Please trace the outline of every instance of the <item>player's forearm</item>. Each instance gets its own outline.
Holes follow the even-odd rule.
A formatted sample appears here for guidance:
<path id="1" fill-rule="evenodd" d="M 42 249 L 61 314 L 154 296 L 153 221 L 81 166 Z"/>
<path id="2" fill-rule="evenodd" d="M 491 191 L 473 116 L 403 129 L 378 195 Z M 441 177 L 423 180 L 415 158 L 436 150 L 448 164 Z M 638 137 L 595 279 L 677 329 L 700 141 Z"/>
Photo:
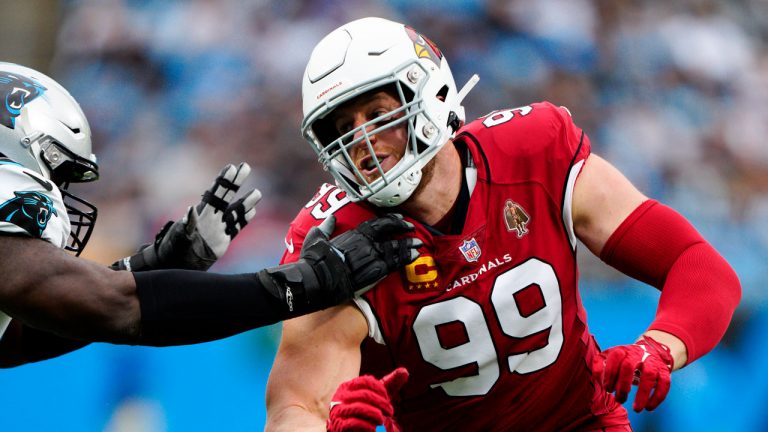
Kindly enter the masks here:
<path id="1" fill-rule="evenodd" d="M 256 274 L 227 275 L 185 270 L 159 270 L 133 274 L 137 285 L 137 293 L 141 308 L 141 331 L 135 342 L 145 345 L 162 346 L 198 343 L 223 338 L 258 327 L 271 324 L 290 317 L 291 313 L 281 299 L 274 296 L 262 287 Z"/>
<path id="2" fill-rule="evenodd" d="M 273 409 L 268 409 L 265 431 L 272 432 L 315 431 L 320 432 L 326 431 L 326 419 L 312 412 L 305 407 L 297 404 L 288 406 L 279 410 Z"/>
<path id="3" fill-rule="evenodd" d="M 300 262 L 249 274 L 229 275 L 183 270 L 163 270 L 134 273 L 141 310 L 141 331 L 134 343 L 159 346 L 199 343 L 222 338 L 326 308 L 345 299 L 344 293 L 339 293 L 320 285 L 312 267 L 300 260 Z M 277 269 L 296 270 L 284 272 Z"/>
<path id="4" fill-rule="evenodd" d="M 649 326 L 649 330 L 657 330 L 673 334 L 685 343 L 687 353 L 687 363 L 696 360 L 714 348 L 725 334 L 741 296 L 740 283 L 736 274 L 724 259 L 707 243 L 701 243 L 688 248 L 673 265 L 666 277 L 654 322 Z"/>
<path id="5" fill-rule="evenodd" d="M 0 340 L 0 368 L 9 368 L 57 357 L 85 346 L 88 342 L 58 337 L 53 334 L 32 328 L 17 320 L 13 320 Z"/>
<path id="6" fill-rule="evenodd" d="M 359 375 L 361 360 L 360 345 L 367 334 L 366 320 L 355 306 L 347 304 L 284 322 L 281 342 L 272 367 L 266 389 L 267 417 L 267 431 L 324 430 L 328 416 L 330 401 L 339 384 Z"/>
<path id="7" fill-rule="evenodd" d="M 6 254 L 0 262 L 0 275 L 4 281 L 0 289 L 0 307 L 9 315 L 33 327 L 49 331 L 64 337 L 87 340 L 127 339 L 131 323 L 139 318 L 138 303 L 135 298 L 133 281 L 129 274 L 120 274 L 95 263 L 74 257 L 44 241 L 37 239 L 0 236 L 0 245 Z"/>

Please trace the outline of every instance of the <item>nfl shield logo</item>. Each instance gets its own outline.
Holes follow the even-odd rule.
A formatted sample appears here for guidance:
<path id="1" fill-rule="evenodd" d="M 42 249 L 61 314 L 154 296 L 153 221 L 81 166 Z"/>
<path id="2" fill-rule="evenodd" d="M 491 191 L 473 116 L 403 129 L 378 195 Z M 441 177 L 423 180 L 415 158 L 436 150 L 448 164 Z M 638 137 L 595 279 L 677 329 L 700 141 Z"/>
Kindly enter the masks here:
<path id="1" fill-rule="evenodd" d="M 468 262 L 474 262 L 478 260 L 481 254 L 481 250 L 475 238 L 469 240 L 465 240 L 461 246 L 459 246 L 460 251 Z"/>

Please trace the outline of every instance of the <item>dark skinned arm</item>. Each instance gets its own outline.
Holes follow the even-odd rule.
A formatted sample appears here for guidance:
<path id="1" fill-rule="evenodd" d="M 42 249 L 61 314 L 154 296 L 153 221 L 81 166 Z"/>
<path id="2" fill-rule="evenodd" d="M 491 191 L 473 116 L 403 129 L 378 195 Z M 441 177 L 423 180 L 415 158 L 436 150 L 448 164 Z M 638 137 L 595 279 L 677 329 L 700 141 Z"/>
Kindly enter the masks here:
<path id="1" fill-rule="evenodd" d="M 81 348 L 89 344 L 89 342 L 65 338 L 27 326 L 18 320 L 13 319 L 0 341 L 0 368 L 9 368 L 53 358 Z"/>
<path id="2" fill-rule="evenodd" d="M 414 238 L 391 240 L 392 236 L 414 229 L 413 225 L 394 215 L 365 222 L 331 240 L 327 234 L 333 231 L 333 217 L 308 233 L 299 261 L 247 274 L 227 275 L 185 270 L 158 270 L 135 273 L 113 270 L 96 263 L 72 256 L 42 240 L 20 237 L 0 236 L 0 247 L 6 254 L 0 262 L 0 309 L 25 325 L 14 324 L 0 346 L 0 363 L 10 366 L 57 356 L 83 346 L 85 342 L 58 340 L 54 337 L 86 341 L 157 346 L 192 344 L 228 337 L 241 332 L 337 305 L 368 289 L 391 272 L 414 260 L 422 243 Z M 33 349 L 33 343 L 44 343 L 50 346 Z"/>
<path id="3" fill-rule="evenodd" d="M 133 277 L 128 272 L 117 272 L 98 264 L 82 259 L 76 258 L 44 241 L 25 237 L 0 236 L 0 248 L 6 252 L 0 263 L 0 274 L 3 280 L 0 292 L 0 303 L 4 311 L 15 317 L 0 340 L 0 367 L 6 368 L 53 358 L 86 346 L 89 342 L 70 338 L 79 335 L 89 335 L 94 340 L 101 339 L 128 342 L 136 337 L 140 315 Z M 57 334 L 34 327 L 55 330 Z"/>
<path id="4" fill-rule="evenodd" d="M 42 240 L 23 237 L 0 236 L 0 250 L 5 251 L 0 264 L 1 285 L 0 290 L 0 307 L 9 315 L 34 328 L 44 329 L 63 337 L 130 344 L 139 334 L 140 311 L 135 282 L 132 273 L 114 271 L 100 264 L 76 257 Z"/>

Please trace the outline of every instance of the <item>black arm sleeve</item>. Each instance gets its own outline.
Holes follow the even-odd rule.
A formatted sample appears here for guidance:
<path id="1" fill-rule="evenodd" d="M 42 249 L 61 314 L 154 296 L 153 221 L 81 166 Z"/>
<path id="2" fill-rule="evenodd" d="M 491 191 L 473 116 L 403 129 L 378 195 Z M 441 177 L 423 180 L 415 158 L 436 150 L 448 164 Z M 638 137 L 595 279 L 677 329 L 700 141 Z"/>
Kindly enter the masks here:
<path id="1" fill-rule="evenodd" d="M 255 328 L 267 325 L 313 311 L 305 308 L 289 308 L 281 294 L 265 287 L 257 274 L 226 275 L 184 270 L 158 270 L 133 273 L 136 283 L 141 312 L 141 330 L 137 344 L 155 346 L 183 345 L 210 341 L 230 336 Z M 296 298 L 296 302 L 307 302 L 303 299 Z"/>

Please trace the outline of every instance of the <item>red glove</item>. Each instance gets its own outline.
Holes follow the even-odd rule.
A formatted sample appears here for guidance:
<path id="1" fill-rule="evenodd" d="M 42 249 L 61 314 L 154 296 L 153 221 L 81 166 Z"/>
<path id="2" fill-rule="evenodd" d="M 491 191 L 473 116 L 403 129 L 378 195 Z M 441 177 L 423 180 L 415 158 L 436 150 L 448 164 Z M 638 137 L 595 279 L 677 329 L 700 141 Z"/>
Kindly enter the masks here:
<path id="1" fill-rule="evenodd" d="M 327 430 L 331 432 L 349 431 L 370 432 L 375 431 L 377 426 L 384 424 L 387 432 L 398 432 L 399 430 L 393 420 L 394 409 L 391 402 L 396 399 L 400 389 L 408 379 L 408 373 L 405 368 L 401 367 L 379 380 L 370 375 L 361 376 L 345 382 L 340 385 L 332 398 L 329 417 L 327 424 Z"/>
<path id="2" fill-rule="evenodd" d="M 644 409 L 650 411 L 656 408 L 665 398 L 669 391 L 671 383 L 671 372 L 673 365 L 673 359 L 668 347 L 647 336 L 643 337 L 632 345 L 623 345 L 610 348 L 594 357 L 592 366 L 593 378 L 598 382 L 602 382 L 606 391 L 611 392 L 615 391 L 615 399 L 620 403 L 624 403 L 627 399 L 632 384 L 636 384 L 638 388 L 633 405 L 633 410 L 638 413 Z"/>

